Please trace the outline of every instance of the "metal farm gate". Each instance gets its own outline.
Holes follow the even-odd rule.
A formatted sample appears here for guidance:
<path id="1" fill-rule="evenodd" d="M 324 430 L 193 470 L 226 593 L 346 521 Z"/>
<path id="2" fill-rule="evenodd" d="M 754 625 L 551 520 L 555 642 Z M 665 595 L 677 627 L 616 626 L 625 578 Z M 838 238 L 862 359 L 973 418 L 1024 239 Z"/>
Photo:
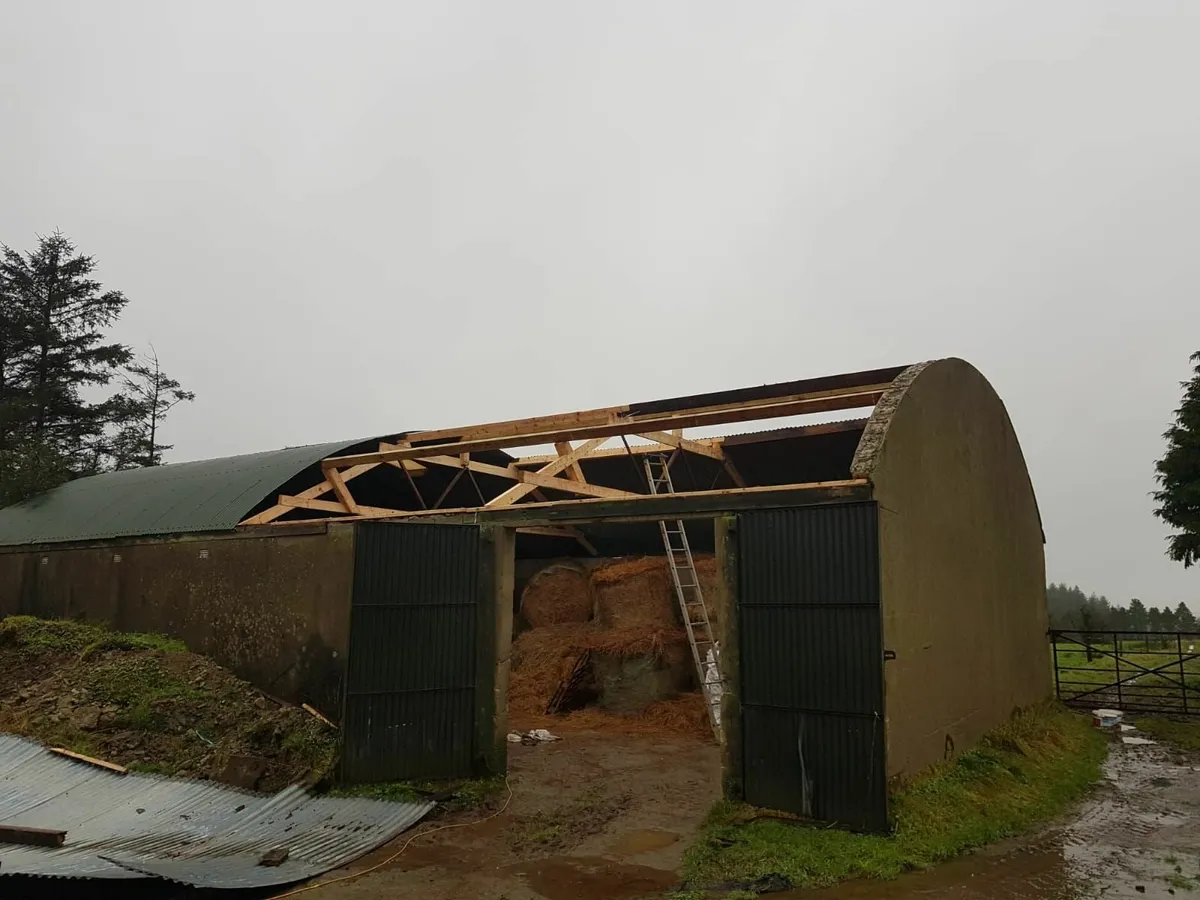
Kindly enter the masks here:
<path id="1" fill-rule="evenodd" d="M 475 526 L 368 523 L 356 528 L 355 565 L 344 708 L 342 779 L 354 783 L 416 778 L 448 778 L 471 775 L 474 761 L 478 656 L 481 648 L 480 531 Z"/>
<path id="2" fill-rule="evenodd" d="M 876 504 L 854 503 L 746 513 L 738 518 L 738 586 L 743 778 L 745 800 L 753 805 L 783 810 L 863 831 L 888 831 L 883 694 L 883 660 Z"/>
<path id="3" fill-rule="evenodd" d="M 1050 630 L 1055 674 L 1056 697 L 1066 704 L 1087 709 L 1101 707 L 1136 713 L 1195 716 L 1200 712 L 1200 632 L 1150 632 L 1078 630 Z"/>

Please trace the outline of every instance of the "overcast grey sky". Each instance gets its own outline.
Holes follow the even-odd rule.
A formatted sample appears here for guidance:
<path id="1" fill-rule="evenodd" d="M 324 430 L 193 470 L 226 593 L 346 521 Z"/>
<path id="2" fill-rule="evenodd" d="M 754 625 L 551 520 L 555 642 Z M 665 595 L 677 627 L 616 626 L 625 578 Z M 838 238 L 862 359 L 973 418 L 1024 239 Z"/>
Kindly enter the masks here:
<path id="1" fill-rule="evenodd" d="M 1023 444 L 1046 522 L 1049 575 L 1119 599 L 1200 603 L 1200 575 L 1164 558 L 1165 531 L 1151 515 L 1152 466 L 1200 335 L 1196 226 L 1200 188 L 1200 2 L 1148 0 L 788 2 L 219 2 L 0 0 L 0 241 L 24 248 L 57 226 L 100 260 L 100 278 L 131 298 L 119 338 L 156 348 L 170 371 L 199 396 L 168 424 L 175 460 L 639 400 L 957 355 L 977 364 L 1004 397 Z"/>

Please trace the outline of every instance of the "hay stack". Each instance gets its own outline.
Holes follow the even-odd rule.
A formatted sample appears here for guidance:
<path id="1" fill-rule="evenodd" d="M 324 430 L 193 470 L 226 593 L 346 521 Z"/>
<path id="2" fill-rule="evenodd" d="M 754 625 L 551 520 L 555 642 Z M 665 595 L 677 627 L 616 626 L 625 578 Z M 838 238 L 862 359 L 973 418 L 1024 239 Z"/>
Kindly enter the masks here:
<path id="1" fill-rule="evenodd" d="M 577 647 L 587 633 L 587 626 L 575 624 L 544 626 L 524 632 L 513 642 L 509 686 L 509 706 L 512 713 L 541 715 L 562 681 L 568 674 L 578 652 Z"/>
<path id="2" fill-rule="evenodd" d="M 641 557 L 617 561 L 596 568 L 592 575 L 599 621 L 604 628 L 623 629 L 638 626 L 649 628 L 672 628 L 680 623 L 670 578 L 664 557 Z"/>
<path id="3" fill-rule="evenodd" d="M 588 621 L 592 618 L 594 606 L 594 596 L 587 573 L 581 568 L 572 564 L 555 563 L 541 570 L 532 577 L 523 590 L 520 609 L 525 620 L 531 628 L 571 623 L 580 624 Z"/>

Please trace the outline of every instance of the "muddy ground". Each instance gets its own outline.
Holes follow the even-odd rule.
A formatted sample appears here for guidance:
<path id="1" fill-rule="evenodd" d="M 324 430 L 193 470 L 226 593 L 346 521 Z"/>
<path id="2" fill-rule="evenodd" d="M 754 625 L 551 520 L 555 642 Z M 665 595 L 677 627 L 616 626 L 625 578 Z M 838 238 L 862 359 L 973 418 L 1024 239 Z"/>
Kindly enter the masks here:
<path id="1" fill-rule="evenodd" d="M 418 837 L 400 858 L 384 863 L 413 835 L 440 825 L 476 821 L 483 813 L 464 813 L 431 821 L 327 880 L 383 864 L 377 872 L 298 895 L 306 900 L 354 900 L 410 896 L 430 900 L 616 900 L 661 897 L 677 884 L 682 854 L 719 791 L 719 750 L 710 743 L 578 732 L 555 744 L 511 747 L 510 768 L 514 798 L 506 812 L 486 822 Z M 823 891 L 800 891 L 769 896 L 826 900 L 1055 900 L 1200 897 L 1200 754 L 1188 755 L 1157 744 L 1124 743 L 1114 742 L 1102 782 L 1074 814 L 1031 838 L 1002 844 L 927 871 L 888 882 L 858 882 Z M 137 893 L 109 894 L 159 900 L 186 896 L 177 889 L 139 884 Z M 53 884 L 54 900 L 100 896 L 83 885 Z M 46 883 L 4 894 L 6 882 L 0 877 L 0 896 L 25 896 Z M 248 900 L 248 895 L 223 893 L 228 900 Z"/>
<path id="2" fill-rule="evenodd" d="M 556 743 L 534 746 L 510 745 L 511 806 L 500 816 L 480 825 L 444 831 L 416 841 L 395 863 L 353 882 L 332 885 L 307 894 L 317 900 L 349 900 L 408 895 L 426 900 L 572 900 L 656 897 L 676 884 L 683 852 L 719 793 L 720 765 L 718 746 L 708 742 L 572 732 Z M 357 863 L 347 871 L 361 870 L 388 858 L 404 839 Z"/>
<path id="3" fill-rule="evenodd" d="M 320 900 L 349 900 L 408 895 L 437 900 L 628 900 L 662 896 L 678 883 L 677 869 L 685 849 L 719 790 L 718 748 L 697 742 L 662 743 L 650 739 L 578 734 L 551 746 L 512 748 L 514 800 L 510 811 L 486 824 L 419 838 L 399 860 L 356 881 L 325 887 L 304 896 Z M 858 882 L 822 891 L 795 891 L 771 897 L 828 900 L 1068 900 L 1087 898 L 1156 898 L 1200 896 L 1200 755 L 1188 755 L 1157 745 L 1114 741 L 1103 779 L 1089 799 L 1067 819 L 1028 839 L 1002 844 L 939 867 L 890 882 Z M 542 843 L 538 835 L 563 822 L 565 840 Z M 395 851 L 386 849 L 346 871 L 356 871 L 386 859 Z"/>

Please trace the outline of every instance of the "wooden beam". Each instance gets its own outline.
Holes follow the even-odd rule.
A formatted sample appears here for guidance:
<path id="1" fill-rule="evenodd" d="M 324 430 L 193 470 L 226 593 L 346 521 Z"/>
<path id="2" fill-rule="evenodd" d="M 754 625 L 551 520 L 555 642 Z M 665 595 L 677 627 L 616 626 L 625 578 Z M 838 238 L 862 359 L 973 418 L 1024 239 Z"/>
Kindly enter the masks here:
<path id="1" fill-rule="evenodd" d="M 419 521 L 464 524 L 491 524 L 513 527 L 572 524 L 653 522 L 665 519 L 709 518 L 715 515 L 750 510 L 868 501 L 873 497 L 870 482 L 864 479 L 725 489 L 674 494 L 640 495 L 618 500 L 591 498 L 530 503 L 492 509 L 473 507 L 419 511 L 380 510 L 377 514 L 368 514 L 340 517 L 337 521 L 360 521 L 381 518 L 403 521 Z M 342 510 L 339 504 L 325 503 L 333 513 Z M 283 528 L 295 523 L 279 522 L 270 527 Z M 301 501 L 319 504 L 323 501 Z"/>
<path id="2" fill-rule="evenodd" d="M 278 504 L 262 512 L 239 523 L 240 526 L 258 525 L 271 523 L 294 507 L 283 506 Z M 318 484 L 294 496 L 304 499 L 316 499 L 333 490 L 331 481 L 327 477 Z M 375 468 L 379 464 L 371 463 L 354 466 L 341 471 L 342 482 L 348 482 L 362 474 Z"/>
<path id="3" fill-rule="evenodd" d="M 50 848 L 58 848 L 63 846 L 65 840 L 66 832 L 61 830 L 55 830 L 8 824 L 0 824 L 0 843 L 28 845 Z"/>
<path id="4" fill-rule="evenodd" d="M 305 498 L 299 496 L 281 495 L 278 499 L 278 504 L 287 507 L 335 513 L 344 513 L 345 509 L 341 503 Z M 361 519 L 390 517 L 410 515 L 412 511 L 358 505 L 358 514 L 344 518 Z"/>
<path id="5" fill-rule="evenodd" d="M 516 528 L 517 533 L 569 539 L 576 540 L 591 556 L 598 556 L 598 552 L 582 532 L 576 528 L 568 526 L 558 526 L 554 527 L 544 526 L 529 526 Z"/>
<path id="6" fill-rule="evenodd" d="M 745 408 L 694 411 L 631 418 L 615 423 L 540 433 L 526 433 L 513 437 L 492 438 L 416 447 L 400 450 L 329 458 L 322 463 L 325 468 L 350 466 L 393 459 L 426 459 L 431 456 L 467 453 L 540 444 L 552 444 L 561 440 L 620 436 L 655 431 L 793 416 L 874 405 L 882 395 L 882 390 L 869 390 L 857 393 L 818 398 L 792 397 L 782 402 Z"/>
<path id="7" fill-rule="evenodd" d="M 874 390 L 885 391 L 905 367 L 844 374 L 743 389 L 738 389 L 645 403 L 620 405 L 558 414 L 412 433 L 406 436 L 411 443 L 455 442 L 517 436 L 529 433 L 553 431 L 605 424 L 639 415 L 639 410 L 727 410 L 772 405 L 784 397 L 803 396 L 811 398 L 836 396 Z"/>
<path id="8" fill-rule="evenodd" d="M 580 467 L 576 458 L 564 471 L 569 479 L 580 482 L 587 481 Z M 566 457 L 572 454 L 573 448 L 570 442 L 556 442 L 555 448 L 560 457 Z"/>
<path id="9" fill-rule="evenodd" d="M 528 472 L 511 466 L 503 467 L 458 457 L 446 456 L 434 456 L 421 459 L 424 463 L 456 468 L 465 468 L 471 471 L 503 477 L 534 487 L 543 487 L 568 493 L 600 498 L 616 499 L 639 496 L 638 494 L 584 482 L 582 483 L 556 477 L 543 475 L 538 472 Z"/>
<path id="10" fill-rule="evenodd" d="M 88 756 L 60 747 L 48 748 L 49 752 L 97 767 L 105 769 L 119 775 L 125 775 L 129 771 L 126 767 L 104 760 Z"/>
<path id="11" fill-rule="evenodd" d="M 360 510 L 358 505 L 349 490 L 340 472 L 336 469 L 329 469 L 325 471 L 326 479 L 332 486 L 335 494 L 346 511 L 352 514 L 358 514 Z"/>
<path id="12" fill-rule="evenodd" d="M 690 440 L 671 432 L 639 432 L 636 436 L 678 449 L 722 461 L 726 458 L 724 452 L 720 445 L 711 445 Z"/>
<path id="13" fill-rule="evenodd" d="M 512 464 L 519 467 L 540 466 L 560 458 L 555 454 L 518 457 Z M 670 445 L 654 443 L 656 444 L 630 444 L 630 451 L 635 455 L 669 452 L 673 449 Z M 624 447 L 611 447 L 597 450 L 587 455 L 588 460 L 602 459 L 628 455 Z M 696 442 L 720 445 L 720 440 L 706 439 Z"/>
<path id="14" fill-rule="evenodd" d="M 606 442 L 608 438 L 598 438 L 586 442 L 568 453 L 553 458 L 545 465 L 537 471 L 538 475 L 552 476 L 573 465 L 577 468 L 579 459 L 591 456 Z M 516 485 L 489 501 L 484 507 L 495 507 L 511 505 L 526 495 L 535 491 L 537 485 L 522 480 L 520 484 Z M 587 481 L 581 477 L 579 481 Z"/>

